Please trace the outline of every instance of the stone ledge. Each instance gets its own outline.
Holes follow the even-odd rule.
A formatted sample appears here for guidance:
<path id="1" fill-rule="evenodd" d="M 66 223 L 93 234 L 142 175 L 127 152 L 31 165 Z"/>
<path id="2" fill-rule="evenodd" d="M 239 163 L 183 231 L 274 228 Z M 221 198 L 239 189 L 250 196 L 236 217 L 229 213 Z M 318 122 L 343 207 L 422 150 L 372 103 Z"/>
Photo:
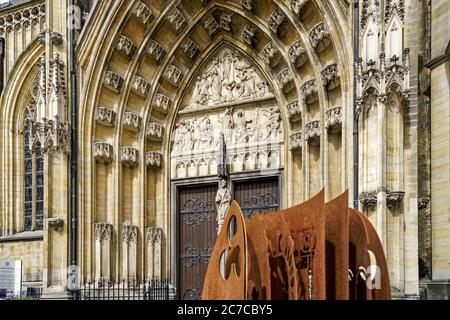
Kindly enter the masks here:
<path id="1" fill-rule="evenodd" d="M 27 241 L 39 241 L 43 240 L 43 231 L 32 231 L 30 232 L 23 232 L 12 235 L 13 236 L 0 237 L 0 243 L 10 242 Z"/>

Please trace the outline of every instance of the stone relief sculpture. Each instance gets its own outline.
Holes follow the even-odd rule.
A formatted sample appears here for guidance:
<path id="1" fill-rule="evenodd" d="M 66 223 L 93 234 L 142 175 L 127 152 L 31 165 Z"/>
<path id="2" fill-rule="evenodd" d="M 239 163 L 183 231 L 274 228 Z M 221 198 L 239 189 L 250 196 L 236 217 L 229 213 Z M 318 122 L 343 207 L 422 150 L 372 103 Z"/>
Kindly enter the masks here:
<path id="1" fill-rule="evenodd" d="M 217 214 L 217 226 L 218 224 L 217 231 L 219 235 L 225 219 L 226 214 L 228 211 L 230 207 L 232 198 L 231 195 L 230 191 L 228 187 L 228 183 L 226 179 L 222 178 L 220 182 L 220 187 L 216 195 L 215 202 L 216 200 Z"/>
<path id="2" fill-rule="evenodd" d="M 233 172 L 277 167 L 281 163 L 284 141 L 281 114 L 272 92 L 267 83 L 253 65 L 242 55 L 238 51 L 224 48 L 211 58 L 210 62 L 205 65 L 203 70 L 193 82 L 191 95 L 186 107 L 179 112 L 179 117 L 173 131 L 172 139 L 171 170 L 173 178 L 180 178 L 211 175 L 217 174 L 218 155 L 217 150 L 222 138 L 228 149 L 227 160 L 231 164 L 230 168 Z M 268 159 L 261 162 L 257 159 Z"/>
<path id="3" fill-rule="evenodd" d="M 247 59 L 243 58 L 239 52 L 226 48 L 213 57 L 211 62 L 207 66 L 204 72 L 197 77 L 190 102 L 185 109 L 186 111 L 202 109 L 212 106 L 259 98 L 268 98 L 273 96 L 266 82 L 262 80 L 254 68 Z"/>

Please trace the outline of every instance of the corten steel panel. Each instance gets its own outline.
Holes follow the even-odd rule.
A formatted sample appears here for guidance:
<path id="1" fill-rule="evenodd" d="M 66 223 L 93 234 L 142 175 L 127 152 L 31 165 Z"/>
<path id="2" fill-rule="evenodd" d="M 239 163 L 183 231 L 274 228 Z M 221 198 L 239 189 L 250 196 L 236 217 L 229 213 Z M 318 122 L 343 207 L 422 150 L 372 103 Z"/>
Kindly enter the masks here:
<path id="1" fill-rule="evenodd" d="M 325 215 L 326 219 L 326 274 L 327 300 L 349 300 L 349 283 L 348 279 L 349 273 L 349 233 L 348 192 L 345 192 L 344 194 L 326 204 Z"/>
<path id="2" fill-rule="evenodd" d="M 369 291 L 371 300 L 387 300 L 391 299 L 391 293 L 389 275 L 388 270 L 387 263 L 382 245 L 377 233 L 375 229 L 368 219 L 362 213 L 352 210 L 354 215 L 358 215 L 360 223 L 362 223 L 366 234 L 367 244 L 366 243 L 367 250 L 373 254 L 373 256 L 367 255 L 368 260 L 369 260 L 366 268 L 371 265 L 376 266 L 379 268 L 377 272 L 379 272 L 380 279 L 379 287 Z"/>
<path id="3" fill-rule="evenodd" d="M 217 190 L 216 184 L 211 186 L 191 187 L 184 188 L 179 190 L 179 202 L 178 206 L 180 238 L 179 250 L 180 258 L 180 298 L 184 300 L 195 300 L 201 298 L 201 292 L 205 275 L 210 257 L 216 240 L 216 213 L 215 198 Z"/>
<path id="4" fill-rule="evenodd" d="M 247 284 L 248 270 L 247 263 L 248 259 L 247 254 L 247 241 L 244 217 L 237 203 L 233 201 L 230 208 L 214 248 L 214 252 L 211 258 L 206 275 L 203 290 L 202 298 L 205 300 L 245 300 L 247 296 Z M 220 261 L 223 254 L 225 254 L 226 265 L 221 273 L 221 265 L 225 265 Z"/>

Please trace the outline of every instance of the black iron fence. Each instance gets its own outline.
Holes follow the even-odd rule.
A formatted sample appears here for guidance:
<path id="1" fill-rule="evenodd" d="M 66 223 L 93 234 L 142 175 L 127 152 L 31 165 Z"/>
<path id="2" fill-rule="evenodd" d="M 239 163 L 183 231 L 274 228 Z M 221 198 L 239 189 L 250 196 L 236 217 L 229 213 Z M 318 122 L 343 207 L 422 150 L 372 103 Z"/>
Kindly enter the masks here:
<path id="1" fill-rule="evenodd" d="M 170 282 L 166 280 L 138 281 L 127 281 L 125 280 L 118 283 L 112 284 L 106 281 L 99 281 L 84 283 L 80 286 L 80 289 L 76 291 L 75 299 L 82 300 L 170 300 Z"/>

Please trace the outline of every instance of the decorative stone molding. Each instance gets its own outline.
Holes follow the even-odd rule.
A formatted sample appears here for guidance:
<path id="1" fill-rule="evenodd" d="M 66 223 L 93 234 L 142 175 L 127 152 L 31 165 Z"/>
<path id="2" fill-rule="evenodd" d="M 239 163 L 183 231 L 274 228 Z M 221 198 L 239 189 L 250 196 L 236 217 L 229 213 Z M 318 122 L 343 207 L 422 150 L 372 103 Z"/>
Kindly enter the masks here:
<path id="1" fill-rule="evenodd" d="M 183 50 L 186 55 L 187 56 L 191 59 L 194 59 L 200 51 L 199 47 L 197 45 L 194 41 L 189 38 L 187 38 L 183 46 Z"/>
<path id="2" fill-rule="evenodd" d="M 49 60 L 50 69 L 49 71 L 48 94 L 51 102 L 53 100 L 60 103 L 64 107 L 66 106 L 67 96 L 67 92 L 65 76 L 64 71 L 64 63 L 61 59 L 59 54 L 54 54 L 52 59 Z M 55 109 L 53 115 L 59 115 L 58 111 Z"/>
<path id="3" fill-rule="evenodd" d="M 104 78 L 104 85 L 111 90 L 119 94 L 123 84 L 123 78 L 117 74 L 111 71 L 107 71 Z"/>
<path id="4" fill-rule="evenodd" d="M 185 24 L 186 20 L 186 19 L 182 13 L 178 8 L 174 7 L 166 18 L 176 31 L 181 31 Z"/>
<path id="5" fill-rule="evenodd" d="M 286 92 L 292 89 L 293 85 L 293 81 L 294 79 L 292 75 L 289 70 L 290 69 L 284 69 L 278 74 L 277 79 L 278 85 Z"/>
<path id="6" fill-rule="evenodd" d="M 323 22 L 315 26 L 311 31 L 309 37 L 312 47 L 319 53 L 323 51 L 328 47 L 331 42 L 329 38 L 329 32 L 327 28 Z"/>
<path id="7" fill-rule="evenodd" d="M 62 218 L 50 218 L 46 220 L 48 221 L 47 222 L 48 230 L 59 231 L 63 228 L 64 224 L 64 219 Z"/>
<path id="8" fill-rule="evenodd" d="M 157 42 L 153 40 L 152 40 L 150 44 L 150 45 L 146 51 L 148 55 L 150 55 L 157 63 L 162 62 L 161 61 L 165 54 L 165 51 L 161 45 Z"/>
<path id="9" fill-rule="evenodd" d="M 112 273 L 111 262 L 112 258 L 111 253 L 112 248 L 113 226 L 107 223 L 94 223 L 95 249 L 95 272 L 96 282 L 101 283 L 108 283 L 111 279 L 111 271 Z"/>
<path id="10" fill-rule="evenodd" d="M 400 18 L 403 23 L 404 21 L 405 11 L 404 4 L 405 6 L 404 0 L 387 0 L 385 3 L 385 16 L 384 20 L 386 25 L 388 24 L 396 12 Z"/>
<path id="11" fill-rule="evenodd" d="M 304 103 L 308 104 L 313 103 L 318 100 L 318 90 L 315 79 L 311 79 L 304 83 L 301 87 L 303 98 Z"/>
<path id="12" fill-rule="evenodd" d="M 155 280 L 163 278 L 162 263 L 162 259 L 163 231 L 161 228 L 153 227 L 147 227 L 145 230 L 146 254 L 147 260 L 147 280 Z"/>
<path id="13" fill-rule="evenodd" d="M 253 0 L 241 0 L 240 3 L 241 1 L 241 6 L 245 9 L 251 11 L 253 8 Z"/>
<path id="14" fill-rule="evenodd" d="M 156 123 L 149 123 L 147 126 L 146 135 L 148 140 L 156 142 L 161 142 L 163 138 L 164 131 L 164 127 L 162 124 Z"/>
<path id="15" fill-rule="evenodd" d="M 289 139 L 289 147 L 290 151 L 301 151 L 303 146 L 303 136 L 302 132 L 297 132 L 293 134 L 292 134 Z"/>
<path id="16" fill-rule="evenodd" d="M 134 168 L 138 166 L 139 162 L 139 152 L 137 149 L 129 147 L 122 147 L 121 149 L 121 153 L 120 158 L 122 165 L 128 168 Z"/>
<path id="17" fill-rule="evenodd" d="M 338 64 L 331 64 L 326 67 L 321 73 L 322 78 L 323 86 L 328 89 L 331 90 L 335 88 L 339 85 L 339 81 L 340 77 L 339 72 L 337 65 Z"/>
<path id="18" fill-rule="evenodd" d="M 399 191 L 388 191 L 386 195 L 386 203 L 388 208 L 393 208 L 399 203 L 402 201 L 405 195 L 405 192 Z"/>
<path id="19" fill-rule="evenodd" d="M 168 110 L 171 104 L 171 100 L 166 95 L 159 93 L 157 93 L 155 99 L 155 107 L 160 111 L 166 113 Z"/>
<path id="20" fill-rule="evenodd" d="M 138 227 L 136 226 L 131 225 L 129 222 L 124 222 L 122 225 L 121 231 L 121 235 L 122 241 L 128 243 L 130 242 L 137 243 L 138 237 Z"/>
<path id="21" fill-rule="evenodd" d="M 165 76 L 168 81 L 177 86 L 180 84 L 181 79 L 183 76 L 183 74 L 181 70 L 175 66 L 174 65 L 170 65 L 167 69 L 165 73 Z"/>
<path id="22" fill-rule="evenodd" d="M 131 131 L 135 132 L 139 132 L 141 125 L 142 120 L 138 113 L 128 111 L 124 113 L 123 124 L 124 128 Z"/>
<path id="23" fill-rule="evenodd" d="M 54 153 L 62 153 L 68 155 L 71 153 L 71 127 L 69 123 L 61 122 L 57 116 L 55 116 L 55 120 L 50 120 L 43 118 L 41 122 L 30 122 L 31 142 L 31 152 L 36 152 L 38 145 L 46 154 L 47 152 Z"/>
<path id="24" fill-rule="evenodd" d="M 421 210 L 427 208 L 430 202 L 430 198 L 428 197 L 419 197 L 417 200 L 418 206 L 418 210 Z"/>
<path id="25" fill-rule="evenodd" d="M 108 108 L 100 106 L 99 105 L 96 109 L 95 115 L 95 119 L 97 123 L 107 126 L 113 127 L 115 125 L 116 113 L 112 110 Z"/>
<path id="26" fill-rule="evenodd" d="M 310 122 L 306 124 L 305 131 L 305 140 L 312 144 L 316 144 L 320 143 L 321 129 L 319 120 L 315 120 Z"/>
<path id="27" fill-rule="evenodd" d="M 59 46 L 63 44 L 63 37 L 60 33 L 56 32 L 50 32 L 50 40 L 52 44 Z M 47 32 L 43 31 L 37 37 L 39 41 L 42 45 L 44 45 L 46 44 L 46 40 Z"/>
<path id="28" fill-rule="evenodd" d="M 213 37 L 216 32 L 218 31 L 219 27 L 219 25 L 216 19 L 211 15 L 203 22 L 203 26 L 207 33 L 208 33 L 209 37 Z"/>
<path id="29" fill-rule="evenodd" d="M 147 152 L 145 156 L 145 160 L 147 168 L 152 168 L 157 169 L 161 168 L 162 164 L 162 160 L 163 156 L 161 153 L 155 152 Z"/>
<path id="30" fill-rule="evenodd" d="M 116 50 L 126 57 L 131 61 L 133 57 L 136 50 L 136 46 L 134 44 L 130 39 L 123 35 L 121 35 L 116 45 Z"/>
<path id="31" fill-rule="evenodd" d="M 360 202 L 363 207 L 368 209 L 375 208 L 377 205 L 377 192 L 375 191 L 371 191 L 369 192 L 362 192 L 359 197 L 360 198 Z"/>
<path id="32" fill-rule="evenodd" d="M 122 266 L 123 278 L 125 280 L 132 281 L 136 280 L 137 274 L 137 255 L 138 233 L 138 227 L 132 225 L 127 221 L 122 224 L 121 230 L 122 246 L 122 256 L 123 268 Z"/>
<path id="33" fill-rule="evenodd" d="M 135 8 L 133 12 L 136 17 L 143 23 L 141 24 L 147 25 L 148 22 L 152 19 L 153 15 L 152 11 L 150 10 L 148 6 L 143 3 L 144 2 L 139 1 Z"/>
<path id="34" fill-rule="evenodd" d="M 278 33 L 278 29 L 281 24 L 283 23 L 286 18 L 285 14 L 281 11 L 282 10 L 278 8 L 269 16 L 268 21 L 268 26 L 270 30 L 274 33 Z"/>
<path id="35" fill-rule="evenodd" d="M 111 241 L 112 239 L 113 231 L 113 227 L 111 224 L 105 223 L 95 223 L 94 226 L 94 235 L 96 240 L 99 241 Z"/>
<path id="36" fill-rule="evenodd" d="M 149 82 L 143 78 L 138 76 L 134 76 L 132 84 L 132 90 L 138 95 L 144 98 L 146 98 L 148 95 L 151 88 L 151 86 Z"/>
<path id="37" fill-rule="evenodd" d="M 96 142 L 94 145 L 94 158 L 97 163 L 104 164 L 108 164 L 112 162 L 113 160 L 114 153 L 113 152 L 113 146 L 107 143 L 101 142 Z"/>
<path id="38" fill-rule="evenodd" d="M 302 65 L 307 61 L 306 50 L 301 40 L 298 40 L 291 46 L 288 52 L 289 57 L 291 61 L 296 67 L 300 67 Z"/>
<path id="39" fill-rule="evenodd" d="M 300 15 L 300 12 L 303 7 L 309 0 L 291 0 L 290 3 L 291 8 L 294 13 L 298 16 Z"/>
<path id="40" fill-rule="evenodd" d="M 243 37 L 243 41 L 252 47 L 255 45 L 257 30 L 258 29 L 250 24 L 247 24 L 244 28 L 242 36 Z"/>
<path id="41" fill-rule="evenodd" d="M 220 28 L 225 31 L 232 32 L 232 20 L 233 14 L 231 13 L 223 12 L 220 18 Z"/>
<path id="42" fill-rule="evenodd" d="M 288 116 L 291 122 L 293 122 L 297 121 L 301 119 L 301 108 L 298 100 L 293 100 L 287 104 L 287 108 Z"/>
<path id="43" fill-rule="evenodd" d="M 30 5 L 6 14 L 4 15 L 0 15 L 0 37 L 4 37 L 6 33 L 10 33 L 14 30 L 27 28 L 30 26 L 34 26 L 40 24 L 44 22 L 46 18 L 46 9 L 44 1 L 43 2 L 36 4 L 34 0 Z"/>
<path id="44" fill-rule="evenodd" d="M 262 50 L 260 54 L 261 58 L 265 61 L 264 62 L 270 66 L 272 66 L 276 64 L 276 62 L 274 58 L 278 55 L 278 49 L 274 46 L 272 42 L 269 42 Z"/>
<path id="45" fill-rule="evenodd" d="M 340 132 L 342 128 L 342 109 L 341 105 L 336 107 L 330 108 L 330 109 L 326 111 L 326 128 L 328 132 L 332 133 L 336 132 Z"/>
<path id="46" fill-rule="evenodd" d="M 250 107 L 225 107 L 219 112 L 211 110 L 197 114 L 182 114 L 182 118 L 176 124 L 171 136 L 173 140 L 171 159 L 171 170 L 172 178 L 200 177 L 217 174 L 218 167 L 217 162 L 218 145 L 226 142 L 228 164 L 230 162 L 230 172 L 237 172 L 250 171 L 258 169 L 275 169 L 281 166 L 285 143 L 283 125 L 279 108 L 275 101 L 266 101 L 261 105 L 257 104 Z"/>
<path id="47" fill-rule="evenodd" d="M 361 16 L 361 30 L 362 34 L 365 30 L 365 27 L 371 18 L 375 20 L 377 27 L 380 25 L 380 7 L 379 0 L 364 0 L 362 1 Z"/>

